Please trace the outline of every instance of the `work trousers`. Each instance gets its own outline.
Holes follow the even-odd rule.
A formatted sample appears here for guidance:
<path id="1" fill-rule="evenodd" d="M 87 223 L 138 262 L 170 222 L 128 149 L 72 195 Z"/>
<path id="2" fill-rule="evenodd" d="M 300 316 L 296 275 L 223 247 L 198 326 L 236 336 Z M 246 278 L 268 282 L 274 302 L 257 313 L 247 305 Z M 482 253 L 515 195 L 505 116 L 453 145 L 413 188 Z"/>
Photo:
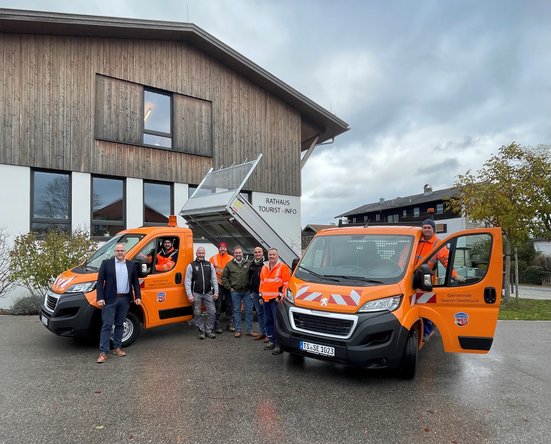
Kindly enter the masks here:
<path id="1" fill-rule="evenodd" d="M 257 314 L 258 321 L 259 327 L 259 331 L 261 335 L 266 335 L 265 323 L 264 316 L 264 309 L 262 303 L 261 304 L 262 299 L 257 292 L 251 292 L 251 297 L 253 302 L 254 308 Z"/>
<path id="2" fill-rule="evenodd" d="M 220 323 L 223 313 L 225 313 L 226 323 L 227 328 L 233 327 L 233 306 L 231 296 L 231 292 L 220 284 L 219 285 L 219 298 L 215 301 L 216 313 L 215 327 L 216 329 L 220 328 Z"/>
<path id="3" fill-rule="evenodd" d="M 194 322 L 199 331 L 203 333 L 211 333 L 214 327 L 216 316 L 216 310 L 212 292 L 205 294 L 193 292 L 194 302 L 193 308 L 194 314 Z M 202 304 L 204 304 L 207 314 L 206 319 L 202 316 Z"/>

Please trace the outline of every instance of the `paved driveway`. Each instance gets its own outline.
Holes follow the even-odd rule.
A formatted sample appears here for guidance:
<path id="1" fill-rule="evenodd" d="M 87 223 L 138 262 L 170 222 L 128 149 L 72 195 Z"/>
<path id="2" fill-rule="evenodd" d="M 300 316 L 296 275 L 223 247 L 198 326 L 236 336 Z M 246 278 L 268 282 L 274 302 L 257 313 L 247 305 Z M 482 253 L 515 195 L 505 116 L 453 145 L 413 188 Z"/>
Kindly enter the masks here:
<path id="1" fill-rule="evenodd" d="M 97 345 L 54 336 L 34 317 L 0 316 L 1 389 L 0 396 L 0 443 L 338 443 L 548 443 L 551 430 L 551 322 L 503 321 L 499 323 L 494 347 L 488 355 L 444 354 L 438 338 L 433 340 L 421 351 L 418 374 L 413 381 L 403 381 L 386 372 L 370 372 L 308 359 L 297 359 L 288 355 L 272 356 L 248 337 L 236 339 L 226 333 L 213 340 L 197 341 L 193 327 L 179 325 L 148 331 L 130 348 L 126 358 L 111 357 L 104 365 L 95 364 Z"/>

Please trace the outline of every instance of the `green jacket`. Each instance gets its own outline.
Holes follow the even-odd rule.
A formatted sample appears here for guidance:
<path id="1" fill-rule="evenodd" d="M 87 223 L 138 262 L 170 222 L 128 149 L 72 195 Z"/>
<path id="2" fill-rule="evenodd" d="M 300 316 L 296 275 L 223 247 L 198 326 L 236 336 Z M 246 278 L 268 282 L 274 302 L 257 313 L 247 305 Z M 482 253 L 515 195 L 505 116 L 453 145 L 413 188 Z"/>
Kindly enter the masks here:
<path id="1" fill-rule="evenodd" d="M 250 261 L 247 259 L 243 259 L 239 265 L 235 259 L 233 259 L 223 268 L 222 279 L 222 285 L 228 290 L 232 289 L 239 292 L 249 291 L 250 287 Z"/>

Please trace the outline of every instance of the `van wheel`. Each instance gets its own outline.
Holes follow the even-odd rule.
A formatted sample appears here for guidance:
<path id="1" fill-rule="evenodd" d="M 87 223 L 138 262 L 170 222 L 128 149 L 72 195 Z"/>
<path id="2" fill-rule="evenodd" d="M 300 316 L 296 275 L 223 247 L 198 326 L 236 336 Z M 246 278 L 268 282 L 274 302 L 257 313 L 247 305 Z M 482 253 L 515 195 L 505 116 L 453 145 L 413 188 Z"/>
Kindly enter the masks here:
<path id="1" fill-rule="evenodd" d="M 129 346 L 135 342 L 139 335 L 141 331 L 141 324 L 140 320 L 136 314 L 130 311 L 129 311 L 126 316 L 124 323 L 124 328 L 121 345 L 124 348 Z"/>
<path id="2" fill-rule="evenodd" d="M 401 364 L 399 370 L 399 374 L 401 378 L 406 379 L 413 379 L 416 373 L 416 369 L 418 357 L 418 334 L 416 330 L 413 330 L 409 335 L 407 339 Z"/>

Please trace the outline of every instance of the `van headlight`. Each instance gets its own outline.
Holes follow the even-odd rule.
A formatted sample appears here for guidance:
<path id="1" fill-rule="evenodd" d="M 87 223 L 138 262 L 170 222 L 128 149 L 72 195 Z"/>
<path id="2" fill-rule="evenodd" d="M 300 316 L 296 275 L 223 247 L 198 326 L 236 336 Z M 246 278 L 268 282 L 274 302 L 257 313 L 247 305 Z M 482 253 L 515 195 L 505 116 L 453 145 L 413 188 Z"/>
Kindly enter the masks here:
<path id="1" fill-rule="evenodd" d="M 294 304 L 294 295 L 292 291 L 288 289 L 286 291 L 285 298 L 287 301 L 293 304 Z"/>
<path id="2" fill-rule="evenodd" d="M 69 287 L 66 291 L 66 293 L 76 293 L 78 292 L 87 293 L 95 289 L 97 282 L 98 281 L 89 281 L 91 282 L 86 282 L 75 284 Z"/>
<path id="3" fill-rule="evenodd" d="M 389 311 L 391 312 L 397 309 L 400 305 L 402 295 L 397 295 L 395 296 L 373 300 L 366 303 L 357 311 L 360 312 L 370 312 Z"/>

